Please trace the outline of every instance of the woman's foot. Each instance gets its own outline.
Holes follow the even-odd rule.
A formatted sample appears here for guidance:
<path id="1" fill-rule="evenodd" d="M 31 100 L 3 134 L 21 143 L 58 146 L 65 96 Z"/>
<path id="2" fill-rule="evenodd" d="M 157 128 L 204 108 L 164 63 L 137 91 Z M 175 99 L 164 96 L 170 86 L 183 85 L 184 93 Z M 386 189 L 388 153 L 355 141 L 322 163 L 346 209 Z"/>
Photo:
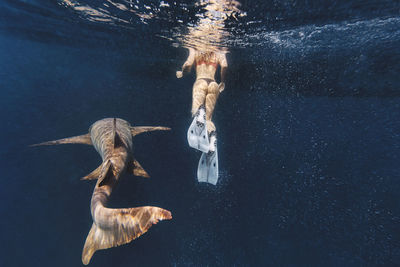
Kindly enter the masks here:
<path id="1" fill-rule="evenodd" d="M 209 140 L 207 130 L 206 117 L 205 108 L 203 104 L 196 113 L 190 126 L 188 130 L 187 136 L 189 145 L 190 146 L 205 153 L 209 152 Z"/>
<path id="2" fill-rule="evenodd" d="M 209 135 L 209 153 L 212 152 L 214 152 L 217 148 L 217 140 L 216 131 L 212 131 Z"/>

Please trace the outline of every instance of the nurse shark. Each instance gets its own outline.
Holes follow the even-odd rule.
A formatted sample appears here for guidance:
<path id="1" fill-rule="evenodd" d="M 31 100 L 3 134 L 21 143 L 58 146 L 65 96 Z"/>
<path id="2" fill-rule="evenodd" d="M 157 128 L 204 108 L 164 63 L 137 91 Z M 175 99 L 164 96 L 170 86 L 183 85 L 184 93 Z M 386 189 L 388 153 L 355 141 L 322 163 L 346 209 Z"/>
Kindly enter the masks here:
<path id="1" fill-rule="evenodd" d="M 132 149 L 133 147 L 132 137 L 144 132 L 159 130 L 170 130 L 170 128 L 164 127 L 131 127 L 127 121 L 116 118 L 107 118 L 95 122 L 90 128 L 88 134 L 36 144 L 31 146 L 53 145 L 64 144 L 80 144 L 93 145 L 102 158 L 103 162 L 100 166 L 88 175 L 82 178 L 82 180 L 97 180 L 91 200 L 91 212 L 93 223 L 85 243 L 82 254 L 82 260 L 83 264 L 88 265 L 94 253 L 98 250 L 110 248 L 128 243 L 145 233 L 151 226 L 159 221 L 172 218 L 170 211 L 157 207 L 148 206 L 131 208 L 113 209 L 105 207 L 114 187 L 122 175 L 126 172 L 131 173 L 137 176 L 150 177 L 147 173 L 133 157 Z"/>

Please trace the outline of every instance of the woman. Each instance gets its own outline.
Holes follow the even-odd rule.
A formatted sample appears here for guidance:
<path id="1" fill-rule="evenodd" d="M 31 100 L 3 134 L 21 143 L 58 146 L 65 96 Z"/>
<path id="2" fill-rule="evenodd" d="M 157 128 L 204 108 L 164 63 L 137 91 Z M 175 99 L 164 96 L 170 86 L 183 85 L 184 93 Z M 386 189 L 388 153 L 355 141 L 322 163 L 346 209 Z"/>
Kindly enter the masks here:
<path id="1" fill-rule="evenodd" d="M 224 91 L 225 85 L 225 75 L 227 67 L 227 62 L 225 54 L 212 51 L 199 51 L 189 47 L 189 55 L 181 70 L 176 72 L 177 78 L 181 78 L 185 72 L 189 72 L 194 64 L 196 65 L 196 80 L 193 86 L 192 107 L 192 115 L 194 118 L 188 130 L 188 141 L 190 146 L 203 152 L 199 162 L 197 173 L 198 181 L 211 183 L 215 185 L 218 179 L 218 160 L 217 149 L 216 128 L 211 119 L 220 92 Z M 218 84 L 215 80 L 215 74 L 219 65 L 221 69 L 221 82 Z"/>

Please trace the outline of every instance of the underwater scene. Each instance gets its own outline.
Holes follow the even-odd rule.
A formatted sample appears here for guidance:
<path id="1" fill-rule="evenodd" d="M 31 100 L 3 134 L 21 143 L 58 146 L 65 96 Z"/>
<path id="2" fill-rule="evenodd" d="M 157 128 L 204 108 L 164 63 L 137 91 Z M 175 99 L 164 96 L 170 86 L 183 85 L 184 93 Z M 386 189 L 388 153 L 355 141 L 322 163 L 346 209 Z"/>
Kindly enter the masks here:
<path id="1" fill-rule="evenodd" d="M 209 0 L 0 0 L 0 153 L 1 187 L 0 266 L 357 266 L 400 266 L 400 2 L 391 0 Z"/>

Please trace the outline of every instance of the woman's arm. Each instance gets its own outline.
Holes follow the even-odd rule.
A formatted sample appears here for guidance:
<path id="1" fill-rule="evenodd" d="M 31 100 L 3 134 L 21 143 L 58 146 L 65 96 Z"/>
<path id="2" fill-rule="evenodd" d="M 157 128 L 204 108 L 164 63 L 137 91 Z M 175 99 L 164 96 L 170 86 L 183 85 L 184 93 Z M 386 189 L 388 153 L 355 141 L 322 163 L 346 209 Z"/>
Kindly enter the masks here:
<path id="1" fill-rule="evenodd" d="M 221 69 L 220 75 L 221 79 L 221 81 L 219 85 L 219 91 L 222 92 L 225 88 L 226 71 L 228 67 L 227 60 L 225 54 L 221 54 L 220 53 L 219 62 Z"/>
<path id="2" fill-rule="evenodd" d="M 181 71 L 177 71 L 176 74 L 177 78 L 181 78 L 185 72 L 190 72 L 191 69 L 194 63 L 195 59 L 195 50 L 193 48 L 189 48 L 189 54 L 187 59 L 183 65 Z"/>

